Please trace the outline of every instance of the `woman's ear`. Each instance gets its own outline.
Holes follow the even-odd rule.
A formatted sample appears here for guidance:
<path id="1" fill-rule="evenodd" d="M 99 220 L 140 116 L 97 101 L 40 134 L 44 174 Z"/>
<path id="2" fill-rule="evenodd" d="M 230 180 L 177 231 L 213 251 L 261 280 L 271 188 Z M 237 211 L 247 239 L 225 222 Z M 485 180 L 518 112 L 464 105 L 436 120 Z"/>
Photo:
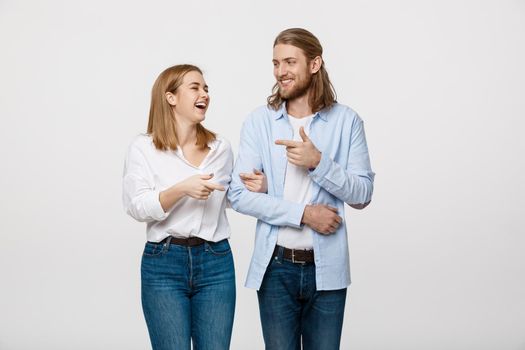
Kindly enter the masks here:
<path id="1" fill-rule="evenodd" d="M 171 106 L 175 106 L 177 102 L 177 98 L 176 95 L 170 92 L 166 92 L 165 97 L 167 101 Z"/>

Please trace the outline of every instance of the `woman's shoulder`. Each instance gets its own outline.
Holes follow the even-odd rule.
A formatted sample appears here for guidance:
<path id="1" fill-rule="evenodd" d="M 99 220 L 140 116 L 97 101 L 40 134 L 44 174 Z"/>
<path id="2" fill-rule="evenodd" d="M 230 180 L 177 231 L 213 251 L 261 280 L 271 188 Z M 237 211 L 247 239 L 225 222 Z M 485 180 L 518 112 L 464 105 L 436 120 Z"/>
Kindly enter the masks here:
<path id="1" fill-rule="evenodd" d="M 219 134 L 216 134 L 215 136 L 215 140 L 213 141 L 218 148 L 223 149 L 231 149 L 231 145 L 228 139 Z"/>
<path id="2" fill-rule="evenodd" d="M 152 136 L 146 133 L 141 133 L 133 137 L 130 143 L 130 147 L 137 147 L 142 149 L 147 147 L 151 147 L 153 144 Z"/>
<path id="3" fill-rule="evenodd" d="M 142 133 L 133 137 L 130 142 L 128 148 L 128 154 L 132 154 L 141 153 L 146 156 L 156 149 L 155 148 L 152 137 L 148 134 Z"/>

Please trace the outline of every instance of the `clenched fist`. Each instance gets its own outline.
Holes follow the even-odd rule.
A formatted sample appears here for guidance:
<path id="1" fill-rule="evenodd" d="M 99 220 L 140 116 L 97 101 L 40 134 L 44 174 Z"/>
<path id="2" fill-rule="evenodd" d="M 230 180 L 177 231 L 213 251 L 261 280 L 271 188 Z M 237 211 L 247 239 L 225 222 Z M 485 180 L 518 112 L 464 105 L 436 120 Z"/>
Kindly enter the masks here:
<path id="1" fill-rule="evenodd" d="M 302 222 L 310 227 L 314 230 L 322 234 L 328 235 L 336 232 L 337 228 L 341 225 L 342 219 L 338 214 L 337 208 L 334 208 L 327 205 L 321 204 L 317 204 L 315 205 L 307 205 L 303 214 Z"/>

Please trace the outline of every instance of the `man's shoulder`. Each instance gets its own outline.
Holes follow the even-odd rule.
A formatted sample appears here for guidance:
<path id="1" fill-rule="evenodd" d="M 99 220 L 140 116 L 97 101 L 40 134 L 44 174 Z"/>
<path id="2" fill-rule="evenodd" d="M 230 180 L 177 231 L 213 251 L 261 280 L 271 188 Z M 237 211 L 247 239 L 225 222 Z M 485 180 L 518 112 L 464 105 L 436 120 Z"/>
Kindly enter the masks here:
<path id="1" fill-rule="evenodd" d="M 355 110 L 348 106 L 343 104 L 338 103 L 334 103 L 331 108 L 325 111 L 326 120 L 330 122 L 335 123 L 339 125 L 344 128 L 352 128 L 357 125 L 363 122 L 359 115 Z"/>
<path id="2" fill-rule="evenodd" d="M 328 115 L 336 115 L 343 118 L 351 118 L 349 119 L 359 118 L 359 116 L 357 112 L 349 106 L 339 103 L 335 102 L 327 112 Z"/>
<path id="3" fill-rule="evenodd" d="M 261 105 L 256 108 L 251 112 L 250 112 L 246 118 L 246 122 L 247 121 L 251 123 L 260 123 L 268 121 L 273 116 L 278 112 L 272 109 L 267 105 Z"/>

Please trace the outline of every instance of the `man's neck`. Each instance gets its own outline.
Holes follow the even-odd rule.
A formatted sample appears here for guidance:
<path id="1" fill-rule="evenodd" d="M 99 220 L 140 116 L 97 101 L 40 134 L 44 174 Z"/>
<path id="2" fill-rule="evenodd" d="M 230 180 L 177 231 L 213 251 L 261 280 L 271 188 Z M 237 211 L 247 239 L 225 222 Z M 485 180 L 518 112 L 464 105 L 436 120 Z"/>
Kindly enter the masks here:
<path id="1" fill-rule="evenodd" d="M 309 104 L 308 97 L 308 93 L 303 96 L 299 97 L 292 100 L 288 100 L 286 106 L 288 114 L 292 116 L 297 118 L 301 118 L 309 116 L 313 114 L 312 110 Z"/>

